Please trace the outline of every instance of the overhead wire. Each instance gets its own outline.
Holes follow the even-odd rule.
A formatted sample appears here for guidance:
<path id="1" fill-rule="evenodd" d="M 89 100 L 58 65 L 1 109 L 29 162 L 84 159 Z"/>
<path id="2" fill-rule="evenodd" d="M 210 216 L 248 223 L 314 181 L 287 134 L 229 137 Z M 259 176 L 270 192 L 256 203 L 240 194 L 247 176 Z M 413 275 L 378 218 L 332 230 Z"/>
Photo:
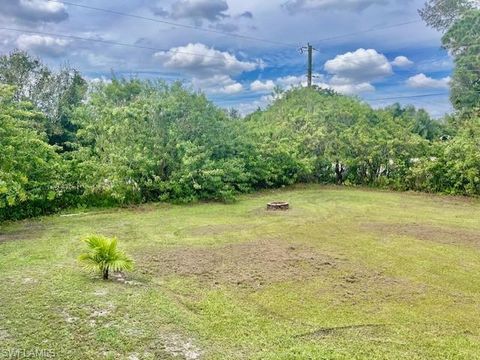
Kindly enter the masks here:
<path id="1" fill-rule="evenodd" d="M 153 47 L 135 44 L 125 43 L 109 40 L 100 39 L 94 38 L 89 38 L 73 35 L 63 34 L 34 30 L 14 28 L 7 27 L 1 26 L 0 30 L 10 31 L 22 33 L 38 34 L 41 35 L 57 37 L 82 41 L 87 41 L 100 43 L 118 46 L 122 46 L 126 47 L 143 49 L 150 50 L 158 52 L 162 52 L 176 54 L 184 54 L 204 57 L 207 58 L 219 58 L 223 59 L 226 58 L 222 55 L 211 55 L 192 52 L 181 50 L 176 50 Z"/>
<path id="2" fill-rule="evenodd" d="M 231 37 L 268 43 L 279 45 L 283 45 L 298 48 L 298 44 L 287 43 L 275 40 L 261 38 L 243 34 L 218 30 L 192 25 L 180 23 L 139 15 L 108 9 L 90 6 L 62 0 L 46 0 L 48 1 L 81 8 L 112 14 L 119 16 L 137 19 L 179 27 L 205 32 L 213 33 Z"/>
<path id="3" fill-rule="evenodd" d="M 249 40 L 259 41 L 278 45 L 297 46 L 290 43 L 287 43 L 235 33 L 228 32 L 196 26 L 158 19 L 112 10 L 74 3 L 69 1 L 53 0 L 46 0 L 50 2 L 62 3 L 66 5 L 114 14 L 116 15 L 165 24 L 173 26 L 186 28 L 229 36 Z M 81 37 L 81 36 L 62 34 L 25 29 L 12 28 L 6 27 L 0 27 L 0 30 L 37 34 L 49 36 L 53 36 L 82 41 L 88 41 L 112 45 L 156 51 L 159 52 L 185 54 L 210 58 L 225 58 L 221 55 L 211 55 L 185 51 L 160 48 L 101 39 Z M 369 29 L 319 39 L 315 42 L 322 42 L 339 39 L 365 33 L 403 26 L 415 23 L 421 22 L 421 20 L 412 20 L 405 22 L 381 26 L 376 26 Z M 448 95 L 448 93 L 437 93 L 433 94 L 427 94 L 369 99 L 364 99 L 367 101 L 378 101 L 402 99 L 427 97 Z M 458 44 L 458 46 L 469 46 L 480 45 L 480 43 L 472 43 L 468 44 Z M 422 61 L 422 64 L 439 61 L 437 58 L 430 61 Z M 467 70 L 478 72 L 474 68 Z"/>
<path id="4" fill-rule="evenodd" d="M 356 32 L 347 33 L 329 37 L 319 39 L 311 43 L 318 43 L 327 41 L 336 40 L 361 34 L 392 28 L 399 27 L 412 24 L 421 22 L 423 20 L 412 20 L 410 21 L 393 24 L 382 26 L 383 25 L 375 26 L 373 27 L 368 29 L 356 31 Z"/>
<path id="5" fill-rule="evenodd" d="M 396 96 L 380 98 L 365 98 L 362 100 L 367 101 L 380 101 L 393 100 L 404 99 L 417 98 L 432 97 L 449 95 L 449 93 L 430 93 L 428 94 L 409 95 L 405 96 Z"/>

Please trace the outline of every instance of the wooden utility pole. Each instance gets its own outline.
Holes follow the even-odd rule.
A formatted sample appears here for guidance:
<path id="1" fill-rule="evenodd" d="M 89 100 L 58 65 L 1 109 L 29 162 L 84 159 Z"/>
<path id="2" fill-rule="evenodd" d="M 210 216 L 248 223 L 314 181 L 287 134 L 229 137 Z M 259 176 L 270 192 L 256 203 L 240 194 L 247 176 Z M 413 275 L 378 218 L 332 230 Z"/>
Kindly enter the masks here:
<path id="1" fill-rule="evenodd" d="M 300 48 L 300 52 L 303 54 L 306 50 L 308 55 L 308 61 L 307 59 L 308 64 L 307 71 L 307 83 L 308 87 L 312 87 L 313 69 L 313 51 L 315 50 L 312 45 L 308 43 L 306 47 L 304 47 Z"/>
<path id="2" fill-rule="evenodd" d="M 307 75 L 308 81 L 307 80 L 308 86 L 309 87 L 313 86 L 312 85 L 312 80 L 313 62 L 313 49 L 312 45 L 308 43 L 307 47 L 308 49 L 308 71 Z"/>

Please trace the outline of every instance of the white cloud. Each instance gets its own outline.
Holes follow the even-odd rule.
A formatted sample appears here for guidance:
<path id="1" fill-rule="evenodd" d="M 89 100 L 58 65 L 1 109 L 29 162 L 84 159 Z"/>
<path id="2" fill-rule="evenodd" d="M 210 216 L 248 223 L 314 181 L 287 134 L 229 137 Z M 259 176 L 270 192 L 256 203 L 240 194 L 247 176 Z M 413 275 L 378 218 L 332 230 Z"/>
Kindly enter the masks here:
<path id="1" fill-rule="evenodd" d="M 434 79 L 425 75 L 425 74 L 421 73 L 411 77 L 406 81 L 407 85 L 413 88 L 421 88 L 444 89 L 448 89 L 451 78 L 447 77 L 440 79 Z"/>
<path id="2" fill-rule="evenodd" d="M 243 85 L 239 83 L 235 83 L 223 87 L 220 91 L 226 94 L 233 94 L 238 93 L 243 91 Z"/>
<path id="3" fill-rule="evenodd" d="M 166 52 L 158 52 L 154 54 L 154 58 L 161 61 L 166 68 L 178 70 L 192 75 L 192 84 L 195 88 L 203 90 L 208 93 L 236 94 L 244 90 L 243 85 L 231 78 L 245 72 L 252 71 L 263 66 L 261 61 L 254 62 L 239 60 L 235 55 L 217 50 L 200 43 L 196 43 L 180 47 L 173 48 Z"/>
<path id="4" fill-rule="evenodd" d="M 339 93 L 347 95 L 354 95 L 362 93 L 375 91 L 374 86 L 367 82 L 355 83 L 348 79 L 334 76 L 327 80 L 322 74 L 315 74 L 312 83 L 317 86 L 328 89 L 331 89 Z M 267 80 L 264 82 L 257 80 L 252 83 L 250 87 L 251 91 L 261 91 L 272 90 L 277 85 L 287 90 L 296 86 L 307 86 L 307 80 L 305 75 L 296 76 L 292 75 L 281 77 L 274 80 Z"/>
<path id="5" fill-rule="evenodd" d="M 392 74 L 392 67 L 387 58 L 373 49 L 365 49 L 361 48 L 353 52 L 348 52 L 342 55 L 338 55 L 333 59 L 326 62 L 324 67 L 327 72 L 334 75 L 339 78 L 348 79 L 352 83 L 356 83 L 369 82 L 383 78 Z"/>
<path id="6" fill-rule="evenodd" d="M 256 80 L 250 84 L 250 89 L 253 91 L 258 92 L 267 91 L 271 91 L 274 89 L 275 85 L 275 83 L 271 80 L 267 80 L 264 82 L 263 82 L 259 80 Z"/>
<path id="7" fill-rule="evenodd" d="M 32 35 L 22 34 L 17 38 L 16 43 L 19 49 L 27 51 L 33 51 L 44 55 L 51 56 L 59 56 L 64 55 L 66 51 L 66 47 L 70 44 L 69 40 L 40 35 Z"/>
<path id="8" fill-rule="evenodd" d="M 7 0 L 2 2 L 2 15 L 9 16 L 23 21 L 40 22 L 55 22 L 57 23 L 65 20 L 68 18 L 68 14 L 66 10 L 65 5 L 59 2 L 55 2 L 43 0 Z"/>
<path id="9" fill-rule="evenodd" d="M 321 83 L 317 85 L 323 88 L 331 89 L 341 94 L 348 95 L 356 95 L 362 93 L 371 92 L 375 91 L 375 87 L 371 84 L 366 82 L 357 84 L 349 83 L 335 83 L 335 81 L 331 81 L 330 83 Z"/>
<path id="10" fill-rule="evenodd" d="M 192 85 L 196 88 L 204 91 L 211 94 L 219 93 L 228 94 L 233 94 L 238 93 L 244 90 L 243 85 L 237 82 L 227 75 L 217 74 L 211 77 L 201 78 L 196 77 L 192 78 Z"/>
<path id="11" fill-rule="evenodd" d="M 388 4 L 388 0 L 288 0 L 282 5 L 289 13 L 294 14 L 300 12 L 307 12 L 323 10 L 338 10 L 357 11 L 361 11 L 373 5 L 384 5 Z"/>
<path id="12" fill-rule="evenodd" d="M 404 68 L 412 66 L 415 63 L 412 61 L 404 56 L 397 56 L 391 63 L 392 65 L 397 67 Z"/>
<path id="13" fill-rule="evenodd" d="M 292 87 L 301 85 L 302 86 L 307 86 L 307 76 L 305 75 L 293 76 L 294 75 L 290 75 L 282 77 L 281 77 L 276 80 L 276 83 L 280 86 L 288 89 Z M 314 73 L 313 76 L 312 82 L 313 84 L 317 84 L 320 82 L 324 81 L 324 77 L 323 75 L 318 73 Z"/>
<path id="14" fill-rule="evenodd" d="M 246 115 L 250 113 L 251 113 L 259 108 L 263 109 L 264 108 L 271 104 L 275 99 L 276 98 L 271 95 L 265 95 L 260 98 L 260 99 L 250 102 L 237 104 L 235 107 L 242 115 Z"/>
<path id="15" fill-rule="evenodd" d="M 314 74 L 313 85 L 328 89 L 331 89 L 339 93 L 347 95 L 354 95 L 362 93 L 375 91 L 374 86 L 367 82 L 354 83 L 349 79 L 334 76 L 327 80 L 322 74 Z M 277 85 L 287 90 L 296 86 L 307 86 L 307 80 L 305 75 L 296 76 L 292 75 L 281 77 L 274 80 L 267 80 L 264 82 L 257 80 L 251 84 L 250 89 L 253 91 L 257 91 L 272 90 Z"/>
<path id="16" fill-rule="evenodd" d="M 290 88 L 288 87 L 296 86 L 307 83 L 306 76 L 296 76 L 290 75 L 288 76 L 281 77 L 276 80 L 276 81 L 281 87 L 285 87 Z"/>
<path id="17" fill-rule="evenodd" d="M 100 84 L 109 84 L 113 81 L 105 76 L 99 76 L 101 77 L 96 77 L 92 78 L 88 77 L 85 77 L 88 82 L 93 85 Z"/>
<path id="18" fill-rule="evenodd" d="M 243 72 L 247 72 L 252 71 L 263 66 L 261 62 L 255 62 L 239 60 L 236 56 L 229 53 L 210 48 L 203 44 L 199 43 L 191 44 L 184 46 L 173 48 L 166 52 L 158 52 L 154 54 L 155 58 L 161 61 L 166 68 L 175 69 L 187 72 L 198 77 L 210 77 L 220 73 L 232 76 L 238 75 Z"/>
<path id="19" fill-rule="evenodd" d="M 330 78 L 323 82 L 320 86 L 326 87 L 334 90 L 342 94 L 351 95 L 375 91 L 375 87 L 371 83 L 384 78 L 393 74 L 392 66 L 386 57 L 373 49 L 366 49 L 360 48 L 353 52 L 348 52 L 344 54 L 338 55 L 333 59 L 327 61 L 324 66 L 325 70 L 331 75 Z"/>

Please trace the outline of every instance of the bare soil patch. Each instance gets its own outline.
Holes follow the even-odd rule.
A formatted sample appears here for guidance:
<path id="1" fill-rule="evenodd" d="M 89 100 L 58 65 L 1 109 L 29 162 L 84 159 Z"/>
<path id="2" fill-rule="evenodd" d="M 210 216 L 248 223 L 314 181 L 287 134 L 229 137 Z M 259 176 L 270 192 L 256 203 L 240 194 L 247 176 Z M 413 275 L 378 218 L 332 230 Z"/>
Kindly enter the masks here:
<path id="1" fill-rule="evenodd" d="M 2 231 L 0 228 L 0 244 L 4 242 L 11 241 L 30 240 L 38 237 L 45 231 L 45 227 L 43 224 L 35 223 L 26 223 L 23 227 L 17 230 L 7 231 Z"/>
<path id="2" fill-rule="evenodd" d="M 335 294 L 334 303 L 350 303 L 354 305 L 360 302 L 370 302 L 374 299 L 392 301 L 410 301 L 423 295 L 426 290 L 424 286 L 412 283 L 406 279 L 394 278 L 339 257 L 322 253 L 318 249 L 302 244 L 294 244 L 278 239 L 267 240 L 224 245 L 217 247 L 180 247 L 151 250 L 137 255 L 139 270 L 145 274 L 162 277 L 177 275 L 192 278 L 206 286 L 214 287 L 224 285 L 246 289 L 258 289 L 285 282 L 294 282 L 320 279 L 330 284 L 318 294 L 323 297 L 325 291 Z"/>
<path id="3" fill-rule="evenodd" d="M 177 275 L 194 277 L 200 281 L 215 285 L 224 284 L 249 287 L 259 287 L 277 282 L 308 279 L 316 276 L 331 269 L 336 266 L 336 260 L 330 256 L 323 254 L 312 248 L 301 245 L 294 245 L 281 241 L 271 240 L 226 245 L 220 247 L 176 248 L 163 250 L 140 255 L 145 259 L 138 263 L 145 264 L 142 270 L 143 272 L 161 276 Z"/>
<path id="4" fill-rule="evenodd" d="M 410 224 L 375 223 L 368 223 L 361 226 L 363 230 L 371 231 L 386 236 L 406 236 L 415 238 L 420 240 L 424 240 L 436 242 L 444 244 L 459 244 L 468 245 L 480 248 L 480 231 L 476 232 L 476 231 L 454 228 L 449 228 L 430 225 L 412 223 Z"/>
<path id="5" fill-rule="evenodd" d="M 167 336 L 163 336 L 164 349 L 168 354 L 177 358 L 188 360 L 193 360 L 200 359 L 202 352 L 200 348 L 194 344 L 193 339 L 188 338 L 175 334 L 171 334 Z"/>
<path id="6" fill-rule="evenodd" d="M 383 301 L 391 301 L 407 303 L 424 296 L 426 292 L 431 290 L 425 284 L 414 283 L 407 279 L 389 276 L 377 271 L 368 270 L 364 268 L 358 267 L 338 278 L 333 280 L 333 292 L 339 295 L 335 299 L 335 303 L 347 303 L 353 305 L 361 303 L 377 304 L 379 310 Z M 373 312 L 376 307 L 372 307 Z"/>
<path id="7" fill-rule="evenodd" d="M 219 224 L 215 225 L 207 225 L 194 227 L 184 230 L 186 234 L 193 236 L 199 236 L 197 237 L 206 236 L 213 236 L 242 231 L 243 230 L 250 229 L 253 227 L 250 225 L 226 224 Z"/>
<path id="8" fill-rule="evenodd" d="M 384 331 L 385 325 L 381 324 L 359 324 L 355 325 L 350 325 L 334 327 L 328 327 L 316 329 L 316 330 L 298 335 L 295 337 L 325 337 L 329 335 L 338 335 L 341 333 L 353 333 L 352 335 L 358 336 L 361 335 L 365 335 L 364 332 L 368 332 L 375 331 L 375 332 Z"/>

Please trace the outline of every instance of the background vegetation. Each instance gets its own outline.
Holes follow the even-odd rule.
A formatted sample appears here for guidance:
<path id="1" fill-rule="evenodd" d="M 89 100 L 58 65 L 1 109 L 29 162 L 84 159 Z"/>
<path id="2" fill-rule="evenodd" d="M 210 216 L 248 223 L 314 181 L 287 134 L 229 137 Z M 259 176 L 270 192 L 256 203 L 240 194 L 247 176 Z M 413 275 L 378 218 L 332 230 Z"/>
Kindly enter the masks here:
<path id="1" fill-rule="evenodd" d="M 277 99 L 270 107 L 241 118 L 218 108 L 203 96 L 177 83 L 171 84 L 133 79 L 114 79 L 109 83 L 90 84 L 75 70 L 65 67 L 56 73 L 28 54 L 16 51 L 0 58 L 0 220 L 14 219 L 52 212 L 65 207 L 122 205 L 152 201 L 190 202 L 202 199 L 232 201 L 238 193 L 302 182 L 338 183 L 466 195 L 480 195 L 480 33 L 480 12 L 467 1 L 453 3 L 443 9 L 432 0 L 420 13 L 428 24 L 444 32 L 443 43 L 455 58 L 451 97 L 456 113 L 441 120 L 434 120 L 423 110 L 396 104 L 376 111 L 358 99 L 344 96 L 319 88 L 298 88 L 276 93 Z"/>

